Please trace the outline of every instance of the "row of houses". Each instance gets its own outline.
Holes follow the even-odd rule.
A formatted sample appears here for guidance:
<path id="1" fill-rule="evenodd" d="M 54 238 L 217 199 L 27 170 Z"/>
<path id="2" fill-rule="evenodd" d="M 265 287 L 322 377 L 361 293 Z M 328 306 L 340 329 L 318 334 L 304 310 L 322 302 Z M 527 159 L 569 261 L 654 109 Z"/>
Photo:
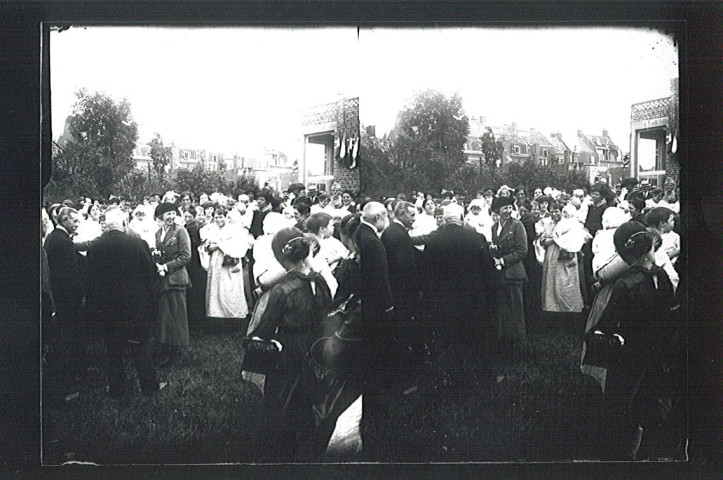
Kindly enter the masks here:
<path id="1" fill-rule="evenodd" d="M 621 150 L 610 137 L 607 130 L 602 130 L 601 135 L 588 134 L 578 129 L 576 139 L 565 140 L 560 132 L 553 132 L 548 136 L 535 129 L 519 129 L 516 122 L 500 127 L 487 125 L 485 117 L 481 116 L 477 117 L 472 116 L 469 122 L 470 131 L 463 150 L 469 162 L 476 164 L 483 158 L 481 137 L 490 129 L 496 140 L 501 142 L 504 150 L 498 167 L 504 171 L 511 164 L 521 164 L 530 159 L 541 165 L 555 167 L 561 170 L 585 170 L 588 174 L 591 182 L 598 178 L 604 178 L 610 181 L 618 180 L 624 165 L 624 160 Z"/>
<path id="2" fill-rule="evenodd" d="M 298 162 L 293 162 L 283 152 L 273 149 L 265 149 L 257 155 L 248 157 L 235 154 L 227 154 L 200 149 L 171 146 L 171 159 L 165 171 L 171 175 L 178 170 L 191 170 L 199 166 L 208 171 L 216 171 L 222 168 L 227 179 L 234 180 L 242 176 L 254 176 L 260 185 L 267 183 L 275 184 L 291 174 L 298 168 Z M 136 168 L 144 172 L 150 172 L 152 164 L 149 145 L 139 145 L 134 149 L 133 158 L 136 163 Z M 288 184 L 288 179 L 284 180 Z"/>

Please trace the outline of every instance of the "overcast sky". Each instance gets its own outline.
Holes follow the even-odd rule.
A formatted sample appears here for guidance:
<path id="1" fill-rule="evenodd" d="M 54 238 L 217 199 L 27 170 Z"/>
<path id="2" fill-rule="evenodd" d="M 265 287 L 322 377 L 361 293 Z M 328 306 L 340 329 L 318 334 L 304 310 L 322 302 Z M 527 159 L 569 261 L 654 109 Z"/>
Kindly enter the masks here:
<path id="1" fill-rule="evenodd" d="M 396 115 L 415 91 L 433 88 L 448 94 L 460 92 L 468 116 L 485 116 L 489 125 L 500 126 L 516 122 L 519 128 L 536 128 L 546 134 L 559 130 L 568 143 L 573 143 L 578 127 L 586 133 L 601 135 L 603 129 L 607 129 L 614 142 L 626 153 L 629 149 L 630 104 L 670 96 L 670 79 L 678 77 L 677 49 L 670 38 L 655 31 L 643 29 L 562 28 L 509 29 L 451 28 L 447 29 L 385 29 L 361 30 L 360 37 L 361 64 L 375 67 L 361 69 L 361 122 L 366 125 L 376 125 L 378 135 L 393 128 Z"/>
<path id="2" fill-rule="evenodd" d="M 358 44 L 356 28 L 261 29 L 243 28 L 212 28 L 194 29 L 131 27 L 73 27 L 64 32 L 51 34 L 51 88 L 53 137 L 57 139 L 76 99 L 75 91 L 83 86 L 90 92 L 101 91 L 119 100 L 125 97 L 130 101 L 133 115 L 139 126 L 139 143 L 147 143 L 156 131 L 169 143 L 173 141 L 178 146 L 202 149 L 230 154 L 252 155 L 266 147 L 282 149 L 292 159 L 301 158 L 301 112 L 304 108 L 337 100 L 340 94 L 358 97 L 352 73 Z"/>
<path id="3" fill-rule="evenodd" d="M 640 29 L 508 29 L 504 28 L 394 29 L 361 29 L 358 36 L 356 28 L 267 29 L 238 28 L 196 29 L 132 27 L 73 27 L 65 32 L 51 34 L 51 74 L 53 137 L 57 138 L 73 105 L 77 88 L 104 92 L 117 99 L 127 97 L 139 126 L 140 142 L 146 143 L 156 131 L 178 146 L 249 155 L 266 147 L 282 149 L 293 159 L 301 157 L 301 109 L 336 100 L 342 95 L 360 98 L 360 117 L 364 125 L 376 125 L 379 135 L 392 128 L 397 114 L 415 91 L 433 88 L 448 94 L 457 91 L 462 95 L 467 116 L 485 116 L 489 124 L 499 126 L 516 121 L 520 128 L 536 128 L 546 134 L 558 129 L 571 144 L 578 128 L 595 135 L 606 129 L 623 151 L 629 151 L 630 104 L 668 96 L 670 79 L 678 76 L 677 50 L 671 39 L 655 31 Z"/>

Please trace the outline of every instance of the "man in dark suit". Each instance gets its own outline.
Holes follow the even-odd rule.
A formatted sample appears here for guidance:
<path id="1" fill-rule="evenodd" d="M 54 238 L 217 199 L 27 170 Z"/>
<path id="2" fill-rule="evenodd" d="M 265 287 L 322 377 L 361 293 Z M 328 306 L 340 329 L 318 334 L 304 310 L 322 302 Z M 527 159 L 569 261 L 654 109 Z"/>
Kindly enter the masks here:
<path id="1" fill-rule="evenodd" d="M 366 356 L 362 375 L 365 400 L 363 404 L 362 421 L 372 425 L 381 420 L 380 414 L 386 409 L 380 402 L 380 394 L 392 384 L 394 378 L 393 351 L 399 348 L 395 343 L 390 321 L 394 308 L 389 281 L 389 272 L 385 248 L 379 237 L 388 225 L 387 211 L 382 203 L 370 202 L 364 206 L 361 222 L 354 237 L 359 250 L 360 263 L 362 276 L 360 290 L 360 296 L 362 303 L 362 340 Z"/>
<path id="2" fill-rule="evenodd" d="M 401 202 L 395 207 L 394 219 L 381 235 L 381 239 L 385 249 L 389 271 L 389 282 L 397 319 L 403 321 L 413 320 L 417 315 L 420 291 L 419 280 L 415 258 L 415 250 L 408 232 L 412 227 L 415 220 L 416 212 L 414 205 L 408 202 Z"/>
<path id="3" fill-rule="evenodd" d="M 85 346 L 82 342 L 81 314 L 83 295 L 83 283 L 80 272 L 78 254 L 72 239 L 77 230 L 80 221 L 78 211 L 69 207 L 64 207 L 59 210 L 57 227 L 46 238 L 44 246 L 47 256 L 51 288 L 55 303 L 55 320 L 47 331 L 54 340 L 54 354 L 48 365 L 50 384 L 47 390 L 56 395 L 65 394 L 66 401 L 78 396 L 77 378 L 86 368 Z"/>
<path id="4" fill-rule="evenodd" d="M 399 353 L 412 349 L 421 353 L 424 341 L 418 330 L 420 326 L 414 323 L 417 318 L 421 291 L 417 269 L 415 249 L 408 233 L 415 221 L 416 209 L 413 204 L 401 200 L 396 206 L 394 212 L 394 219 L 382 234 L 381 239 L 384 245 L 389 269 L 389 282 L 395 307 L 394 321 L 399 348 Z"/>
<path id="5" fill-rule="evenodd" d="M 360 295 L 363 303 L 363 313 L 364 323 L 370 333 L 385 325 L 385 321 L 390 315 L 394 307 L 389 280 L 389 271 L 386 253 L 384 245 L 379 237 L 388 225 L 387 213 L 383 204 L 376 202 L 369 202 L 364 208 L 362 215 L 362 220 L 356 234 L 356 240 L 360 250 L 360 262 L 362 274 L 362 282 Z"/>
<path id="6" fill-rule="evenodd" d="M 142 393 L 151 394 L 160 389 L 150 352 L 150 330 L 153 320 L 151 316 L 152 285 L 156 275 L 156 268 L 144 240 L 125 234 L 127 216 L 121 209 L 114 209 L 106 213 L 106 231 L 89 249 L 87 255 L 89 278 L 88 304 L 97 313 L 105 328 L 105 339 L 108 350 L 108 372 L 109 392 L 112 397 L 121 397 L 125 392 L 125 377 L 122 353 L 124 346 L 128 345 L 136 365 Z"/>
<path id="7" fill-rule="evenodd" d="M 442 349 L 449 343 L 467 343 L 478 349 L 485 350 L 490 336 L 489 313 L 489 292 L 492 280 L 493 263 L 485 237 L 472 229 L 465 228 L 463 224 L 464 209 L 460 206 L 453 203 L 444 207 L 444 227 L 430 237 L 425 247 L 420 273 L 423 280 L 424 313 L 436 338 L 439 342 L 438 348 Z"/>
<path id="8" fill-rule="evenodd" d="M 315 184 L 311 184 L 308 186 L 307 193 L 308 203 L 310 206 L 317 205 L 319 202 L 319 192 L 317 187 Z"/>

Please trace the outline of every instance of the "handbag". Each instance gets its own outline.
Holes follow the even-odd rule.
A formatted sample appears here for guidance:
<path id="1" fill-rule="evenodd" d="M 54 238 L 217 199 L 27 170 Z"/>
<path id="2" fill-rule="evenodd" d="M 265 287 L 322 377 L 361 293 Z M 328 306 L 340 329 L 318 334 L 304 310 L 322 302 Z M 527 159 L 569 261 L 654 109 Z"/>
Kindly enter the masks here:
<path id="1" fill-rule="evenodd" d="M 357 373 L 362 367 L 360 360 L 362 353 L 361 333 L 360 329 L 361 311 L 361 300 L 352 294 L 347 300 L 336 309 L 328 314 L 323 323 L 323 336 L 317 339 L 309 350 L 308 355 L 309 364 L 317 379 L 322 380 L 327 377 L 340 375 L 345 377 Z"/>
<path id="2" fill-rule="evenodd" d="M 222 266 L 224 267 L 235 266 L 239 264 L 239 258 L 232 257 L 228 255 L 224 255 L 223 257 Z"/>
<path id="3" fill-rule="evenodd" d="M 564 262 L 575 259 L 575 254 L 571 252 L 567 251 L 563 249 L 560 249 L 558 260 Z"/>
<path id="4" fill-rule="evenodd" d="M 623 346 L 614 334 L 603 333 L 587 331 L 584 336 L 585 346 L 585 355 L 582 361 L 583 365 L 605 368 L 613 367 L 619 364 L 623 351 Z"/>
<path id="5" fill-rule="evenodd" d="M 241 344 L 244 351 L 244 355 L 241 370 L 249 372 L 267 375 L 276 369 L 280 362 L 281 358 L 281 351 L 274 342 L 265 339 L 244 337 Z"/>
<path id="6" fill-rule="evenodd" d="M 191 287 L 190 277 L 185 266 L 184 266 L 163 277 L 166 283 L 169 288 Z"/>

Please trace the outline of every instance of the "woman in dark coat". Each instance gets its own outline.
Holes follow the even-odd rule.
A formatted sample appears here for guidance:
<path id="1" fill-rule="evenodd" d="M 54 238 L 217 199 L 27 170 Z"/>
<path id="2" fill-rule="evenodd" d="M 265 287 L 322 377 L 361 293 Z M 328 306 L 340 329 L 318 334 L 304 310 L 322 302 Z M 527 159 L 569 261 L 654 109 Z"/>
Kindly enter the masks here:
<path id="1" fill-rule="evenodd" d="M 197 211 L 195 205 L 184 206 L 184 212 L 185 228 L 189 235 L 191 244 L 191 260 L 186 266 L 190 277 L 192 286 L 187 293 L 187 308 L 189 327 L 192 330 L 198 329 L 206 319 L 205 302 L 207 278 L 207 272 L 201 266 L 198 248 L 202 244 L 199 232 L 202 226 L 196 221 Z"/>
<path id="2" fill-rule="evenodd" d="M 616 251 L 630 267 L 613 284 L 610 299 L 595 330 L 616 336 L 621 346 L 621 352 L 618 362 L 608 368 L 605 393 L 606 413 L 603 417 L 610 430 L 605 445 L 613 446 L 613 452 L 603 452 L 619 459 L 635 459 L 642 440 L 644 429 L 657 426 L 660 422 L 669 399 L 673 397 L 674 382 L 670 372 L 677 355 L 675 344 L 677 328 L 674 309 L 675 301 L 672 285 L 666 273 L 654 264 L 653 238 L 639 222 L 629 221 L 620 226 L 613 235 Z"/>
<path id="3" fill-rule="evenodd" d="M 492 226 L 492 252 L 498 274 L 495 291 L 495 303 L 493 320 L 497 328 L 497 334 L 500 344 L 502 355 L 508 357 L 512 354 L 513 360 L 519 353 L 519 349 L 526 339 L 523 294 L 522 286 L 528 279 L 524 266 L 523 261 L 527 254 L 528 245 L 526 231 L 521 222 L 511 217 L 514 201 L 513 197 L 499 197 L 492 203 L 492 210 L 499 214 L 499 220 Z"/>
<path id="4" fill-rule="evenodd" d="M 323 277 L 310 269 L 311 243 L 299 229 L 289 228 L 277 232 L 272 241 L 273 254 L 288 273 L 270 291 L 260 298 L 254 312 L 249 337 L 255 336 L 277 342 L 281 350 L 281 364 L 271 373 L 266 376 L 264 391 L 264 399 L 269 421 L 269 444 L 279 456 L 276 460 L 289 461 L 308 458 L 313 450 L 313 413 L 308 390 L 303 378 L 308 369 L 307 353 L 314 341 L 318 338 L 322 320 L 331 306 L 332 296 L 327 283 Z"/>
<path id="5" fill-rule="evenodd" d="M 186 299 L 186 290 L 192 285 L 186 267 L 191 258 L 191 244 L 188 232 L 175 223 L 177 206 L 171 203 L 163 203 L 155 209 L 155 217 L 162 219 L 163 223 L 161 228 L 156 233 L 156 250 L 154 256 L 160 278 L 158 310 L 157 340 L 161 345 L 160 366 L 167 365 L 175 359 L 180 353 L 182 347 L 190 345 Z"/>

